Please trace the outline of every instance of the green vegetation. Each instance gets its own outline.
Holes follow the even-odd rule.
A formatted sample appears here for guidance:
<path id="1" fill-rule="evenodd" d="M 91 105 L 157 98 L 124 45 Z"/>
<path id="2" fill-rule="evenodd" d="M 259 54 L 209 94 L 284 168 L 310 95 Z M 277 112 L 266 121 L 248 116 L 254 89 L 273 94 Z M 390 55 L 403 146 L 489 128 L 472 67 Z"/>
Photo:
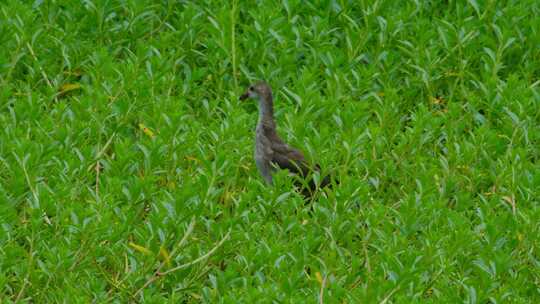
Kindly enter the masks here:
<path id="1" fill-rule="evenodd" d="M 317 303 L 540 303 L 540 3 L 536 0 L 514 1 L 292 1 L 138 1 L 134 0 L 36 1 L 6 0 L 0 8 L 0 301 L 38 303 L 142 302 L 149 303 Z M 252 154 L 257 108 L 253 102 L 240 103 L 237 98 L 249 82 L 265 78 L 274 88 L 279 129 L 284 138 L 340 177 L 341 185 L 307 206 L 294 190 L 285 172 L 278 174 L 275 188 L 264 187 L 255 167 Z"/>

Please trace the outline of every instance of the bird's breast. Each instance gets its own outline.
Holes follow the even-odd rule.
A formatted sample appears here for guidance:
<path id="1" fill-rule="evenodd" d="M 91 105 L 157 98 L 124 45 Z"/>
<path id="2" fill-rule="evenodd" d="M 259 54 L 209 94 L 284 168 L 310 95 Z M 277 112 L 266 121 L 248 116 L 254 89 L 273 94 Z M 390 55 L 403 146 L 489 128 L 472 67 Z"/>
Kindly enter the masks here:
<path id="1" fill-rule="evenodd" d="M 265 133 L 261 131 L 262 132 L 257 132 L 255 140 L 255 155 L 261 157 L 267 157 L 265 158 L 271 157 L 272 151 L 271 141 L 268 138 L 265 134 Z"/>

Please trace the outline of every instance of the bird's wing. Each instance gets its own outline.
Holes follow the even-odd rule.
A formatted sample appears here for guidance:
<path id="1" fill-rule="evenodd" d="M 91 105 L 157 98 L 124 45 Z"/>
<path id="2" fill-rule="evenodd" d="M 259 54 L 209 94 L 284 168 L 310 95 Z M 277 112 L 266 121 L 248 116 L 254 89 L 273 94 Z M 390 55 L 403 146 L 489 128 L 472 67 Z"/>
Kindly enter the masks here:
<path id="1" fill-rule="evenodd" d="M 271 162 L 275 165 L 282 169 L 287 169 L 291 172 L 299 175 L 303 178 L 306 178 L 315 171 L 320 172 L 320 167 L 318 164 L 310 165 L 306 160 L 303 154 L 298 150 L 289 146 L 281 140 L 271 140 L 273 153 Z M 311 196 L 316 189 L 320 187 L 325 187 L 331 183 L 330 176 L 323 176 L 318 184 L 311 178 L 307 179 L 307 184 L 303 183 L 299 186 L 303 188 L 302 193 L 306 196 Z"/>
<path id="2" fill-rule="evenodd" d="M 305 177 L 309 172 L 310 168 L 303 155 L 300 151 L 289 146 L 281 142 L 275 142 L 272 146 L 273 149 L 272 162 L 282 169 L 287 169 L 291 172 L 298 174 L 300 174 Z"/>

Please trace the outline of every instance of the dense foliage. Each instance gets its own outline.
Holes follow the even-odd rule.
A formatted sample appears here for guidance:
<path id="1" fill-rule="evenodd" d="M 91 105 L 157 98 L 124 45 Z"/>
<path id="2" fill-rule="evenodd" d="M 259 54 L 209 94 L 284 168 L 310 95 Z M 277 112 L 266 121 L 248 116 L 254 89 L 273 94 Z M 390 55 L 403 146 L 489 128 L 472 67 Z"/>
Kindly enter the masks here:
<path id="1" fill-rule="evenodd" d="M 41 303 L 61 302 L 236 303 L 374 303 L 424 302 L 431 303 L 531 303 L 540 302 L 540 152 L 540 1 L 513 1 L 352 1 L 139 1 L 135 0 L 35 1 L 6 0 L 0 4 L 0 297 L 5 301 Z M 253 102 L 240 103 L 237 96 L 255 79 L 265 79 L 274 87 L 279 131 L 286 140 L 338 175 L 341 185 L 306 206 L 284 171 L 278 174 L 275 188 L 265 187 L 256 170 L 252 154 L 257 108 Z"/>

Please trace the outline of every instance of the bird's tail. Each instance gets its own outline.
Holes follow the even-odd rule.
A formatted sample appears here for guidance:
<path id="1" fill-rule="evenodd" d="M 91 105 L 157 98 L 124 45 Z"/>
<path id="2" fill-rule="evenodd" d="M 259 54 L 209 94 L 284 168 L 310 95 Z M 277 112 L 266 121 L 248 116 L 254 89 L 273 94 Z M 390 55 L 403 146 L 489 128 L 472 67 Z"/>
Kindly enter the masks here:
<path id="1" fill-rule="evenodd" d="M 339 181 L 332 175 L 334 174 L 327 174 L 321 179 L 318 186 L 319 188 L 323 188 L 328 186 L 332 186 L 333 185 L 332 181 L 336 182 L 335 183 L 335 184 L 339 184 Z M 317 186 L 312 178 L 310 182 L 310 187 L 314 188 L 318 187 Z"/>
<path id="2" fill-rule="evenodd" d="M 302 194 L 307 197 L 311 197 L 316 193 L 318 189 L 320 189 L 333 186 L 333 181 L 334 181 L 336 185 L 340 183 L 339 182 L 332 174 L 328 174 L 324 176 L 324 177 L 320 179 L 319 183 L 316 183 L 315 179 L 312 176 L 307 183 L 307 185 L 304 184 L 304 186 L 302 190 Z M 320 170 L 316 170 L 319 171 L 320 173 Z"/>
<path id="3" fill-rule="evenodd" d="M 337 184 L 339 184 L 339 182 L 335 177 L 333 173 L 332 172 L 328 174 L 327 174 L 323 177 L 320 180 L 320 182 L 318 186 L 319 188 L 323 188 L 327 186 L 331 186 L 333 181 Z M 319 165 L 317 165 L 319 164 L 315 165 L 315 170 L 320 173 L 321 173 L 321 169 Z M 311 186 L 315 187 L 317 186 L 312 178 L 310 181 L 310 188 Z"/>

